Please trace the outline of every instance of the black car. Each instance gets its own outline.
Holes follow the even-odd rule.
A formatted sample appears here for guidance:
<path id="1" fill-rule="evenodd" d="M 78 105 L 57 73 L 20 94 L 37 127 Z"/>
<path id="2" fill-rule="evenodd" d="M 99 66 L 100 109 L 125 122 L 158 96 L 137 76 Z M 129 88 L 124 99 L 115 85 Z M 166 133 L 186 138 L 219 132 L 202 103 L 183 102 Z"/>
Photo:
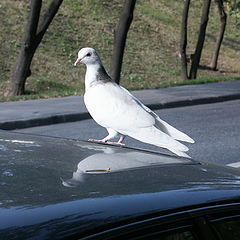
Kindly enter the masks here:
<path id="1" fill-rule="evenodd" d="M 0 131 L 0 239 L 111 239 L 150 239 L 173 240 L 240 240 L 240 173 L 239 169 L 216 165 L 204 162 L 198 162 L 190 159 L 123 147 L 79 141 L 22 134 Z"/>

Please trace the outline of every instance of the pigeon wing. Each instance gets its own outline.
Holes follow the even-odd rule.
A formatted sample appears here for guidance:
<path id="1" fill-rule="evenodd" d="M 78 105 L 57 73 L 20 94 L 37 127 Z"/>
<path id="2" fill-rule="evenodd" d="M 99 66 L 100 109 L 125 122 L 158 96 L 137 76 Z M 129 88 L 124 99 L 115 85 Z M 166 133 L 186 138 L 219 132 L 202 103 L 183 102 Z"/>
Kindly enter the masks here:
<path id="1" fill-rule="evenodd" d="M 124 88 L 122 87 L 123 90 L 130 95 L 131 95 L 134 100 L 148 113 L 152 116 L 155 120 L 154 126 L 163 132 L 177 140 L 183 141 L 191 143 L 194 143 L 194 140 L 184 133 L 175 128 L 163 120 L 154 112 L 146 106 L 138 99 L 135 97 L 128 91 Z"/>

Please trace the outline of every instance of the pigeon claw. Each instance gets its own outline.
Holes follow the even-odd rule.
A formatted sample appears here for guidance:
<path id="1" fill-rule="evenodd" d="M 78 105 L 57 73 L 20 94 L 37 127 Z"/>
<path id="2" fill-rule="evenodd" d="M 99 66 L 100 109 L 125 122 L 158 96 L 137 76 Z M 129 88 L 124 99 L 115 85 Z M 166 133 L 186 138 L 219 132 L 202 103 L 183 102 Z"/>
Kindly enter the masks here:
<path id="1" fill-rule="evenodd" d="M 111 142 L 107 141 L 106 143 L 111 144 L 123 146 L 125 146 L 125 144 L 121 142 Z"/>
<path id="2" fill-rule="evenodd" d="M 125 144 L 119 141 L 117 142 L 111 142 L 104 139 L 99 140 L 97 139 L 88 139 L 88 141 L 93 142 L 105 143 L 110 144 L 116 145 L 125 146 Z"/>
<path id="3" fill-rule="evenodd" d="M 101 140 L 95 139 L 88 139 L 88 141 L 95 142 L 107 143 L 106 142 L 106 140 L 102 139 Z"/>

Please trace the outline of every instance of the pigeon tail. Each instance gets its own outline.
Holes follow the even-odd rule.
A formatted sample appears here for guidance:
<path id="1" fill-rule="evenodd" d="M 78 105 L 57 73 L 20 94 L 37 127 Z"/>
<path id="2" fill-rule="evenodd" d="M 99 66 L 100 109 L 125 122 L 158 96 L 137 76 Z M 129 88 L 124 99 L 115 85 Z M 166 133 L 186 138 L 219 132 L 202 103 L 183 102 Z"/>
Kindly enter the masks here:
<path id="1" fill-rule="evenodd" d="M 158 117 L 156 119 L 155 127 L 159 128 L 161 130 L 170 136 L 177 140 L 183 141 L 185 142 L 194 143 L 195 141 L 186 134 L 180 131 L 169 124 Z"/>
<path id="2" fill-rule="evenodd" d="M 130 95 L 136 102 L 139 106 L 140 106 L 155 119 L 155 123 L 154 126 L 163 132 L 175 139 L 178 140 L 191 143 L 192 143 L 196 142 L 186 134 L 180 131 L 169 124 L 161 119 L 160 118 L 158 115 L 149 108 L 140 102 L 140 100 L 133 96 L 129 91 L 122 87 L 121 88 L 122 90 L 126 92 L 126 94 Z"/>
<path id="3" fill-rule="evenodd" d="M 128 135 L 140 141 L 160 147 L 165 148 L 171 151 L 179 156 L 189 157 L 185 152 L 189 150 L 188 147 L 174 139 L 165 133 L 153 126 L 154 127 L 150 127 L 138 129 L 136 131 L 132 131 L 127 134 Z"/>
<path id="4" fill-rule="evenodd" d="M 179 156 L 187 158 L 191 158 L 189 155 L 184 152 L 175 150 L 175 149 L 168 148 L 168 150 Z"/>

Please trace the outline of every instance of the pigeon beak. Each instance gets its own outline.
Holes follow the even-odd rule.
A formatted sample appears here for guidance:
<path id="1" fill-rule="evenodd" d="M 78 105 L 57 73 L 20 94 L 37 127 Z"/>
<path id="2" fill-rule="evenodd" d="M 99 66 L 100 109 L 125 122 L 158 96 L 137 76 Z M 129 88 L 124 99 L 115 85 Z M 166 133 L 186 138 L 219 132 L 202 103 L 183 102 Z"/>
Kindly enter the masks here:
<path id="1" fill-rule="evenodd" d="M 81 58 L 77 58 L 77 59 L 74 64 L 74 66 L 75 66 L 80 63 L 82 59 Z"/>

